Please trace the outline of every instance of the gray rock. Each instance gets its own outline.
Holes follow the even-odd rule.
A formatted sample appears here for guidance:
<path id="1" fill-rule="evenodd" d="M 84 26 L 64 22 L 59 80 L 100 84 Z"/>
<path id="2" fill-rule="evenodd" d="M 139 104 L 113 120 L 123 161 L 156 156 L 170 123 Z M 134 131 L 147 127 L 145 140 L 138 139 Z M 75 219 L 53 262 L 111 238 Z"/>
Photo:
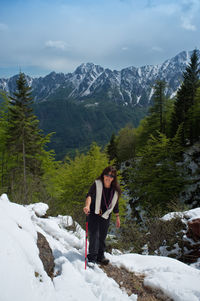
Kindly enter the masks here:
<path id="1" fill-rule="evenodd" d="M 44 268 L 44 269 L 48 275 L 48 276 L 52 278 L 55 275 L 53 275 L 55 263 L 54 265 L 54 259 L 53 254 L 48 242 L 47 241 L 45 237 L 45 236 L 38 232 L 37 233 L 38 237 L 37 241 L 37 245 L 39 250 L 39 256 L 43 264 Z"/>

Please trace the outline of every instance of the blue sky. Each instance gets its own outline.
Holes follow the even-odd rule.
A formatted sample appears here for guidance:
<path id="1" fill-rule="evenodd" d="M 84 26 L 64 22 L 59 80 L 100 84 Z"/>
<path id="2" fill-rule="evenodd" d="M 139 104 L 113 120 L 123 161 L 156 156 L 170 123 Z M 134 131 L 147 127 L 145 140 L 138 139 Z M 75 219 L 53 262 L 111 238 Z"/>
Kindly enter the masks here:
<path id="1" fill-rule="evenodd" d="M 172 57 L 184 50 L 192 50 L 200 47 L 200 0 L 99 0 L 1 0 L 0 19 L 0 77 L 8 77 L 18 73 L 20 69 L 31 76 L 43 76 L 52 71 L 68 73 L 74 71 L 81 63 L 91 62 L 112 69 L 120 70 L 129 66 L 141 66 L 149 64 L 159 64 Z"/>

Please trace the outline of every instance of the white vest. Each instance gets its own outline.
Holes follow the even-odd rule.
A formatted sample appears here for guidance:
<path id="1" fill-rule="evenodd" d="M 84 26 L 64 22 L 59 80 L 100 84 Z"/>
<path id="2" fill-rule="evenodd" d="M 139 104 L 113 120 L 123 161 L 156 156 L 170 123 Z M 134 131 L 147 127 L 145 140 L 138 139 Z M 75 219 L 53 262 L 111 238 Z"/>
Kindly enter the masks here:
<path id="1" fill-rule="evenodd" d="M 103 189 L 103 185 L 101 180 L 97 180 L 95 181 L 96 185 L 96 195 L 95 210 L 95 214 L 99 214 L 100 213 L 101 201 Z M 118 198 L 118 193 L 116 190 L 115 192 L 112 199 L 108 209 L 103 213 L 102 217 L 106 219 L 108 219 L 108 218 L 110 214 L 113 210 L 117 202 Z"/>

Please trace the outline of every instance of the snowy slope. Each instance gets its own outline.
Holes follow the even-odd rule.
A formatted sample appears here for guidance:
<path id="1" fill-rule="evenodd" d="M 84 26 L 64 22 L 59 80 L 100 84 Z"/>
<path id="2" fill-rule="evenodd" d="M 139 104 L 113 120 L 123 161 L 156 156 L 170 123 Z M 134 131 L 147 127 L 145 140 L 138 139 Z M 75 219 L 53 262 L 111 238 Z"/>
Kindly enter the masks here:
<path id="1" fill-rule="evenodd" d="M 66 226 L 71 225 L 72 221 L 71 217 L 67 216 L 62 216 L 45 218 L 39 217 L 45 213 L 48 208 L 46 204 L 41 203 L 27 206 L 18 205 L 10 202 L 4 193 L 0 198 L 0 264 L 1 268 L 0 279 L 0 301 L 57 301 L 77 301 L 85 300 L 92 301 L 99 300 L 104 301 L 137 300 L 137 296 L 133 295 L 129 297 L 125 292 L 121 291 L 115 281 L 108 277 L 98 266 L 93 269 L 84 270 L 84 259 L 85 231 L 78 225 L 76 232 L 66 230 Z M 164 257 L 137 255 L 138 254 L 113 255 L 107 254 L 112 263 L 118 266 L 124 266 L 130 270 L 139 273 L 143 273 L 146 275 L 145 284 L 153 287 L 162 289 L 165 294 L 171 297 L 176 301 L 196 301 L 200 300 L 200 271 L 192 267 L 186 265 L 176 260 Z M 37 247 L 37 232 L 41 232 L 47 239 L 53 251 L 56 266 L 55 273 L 59 270 L 59 275 L 52 280 L 47 275 L 43 268 L 43 265 L 39 257 L 39 251 Z"/>

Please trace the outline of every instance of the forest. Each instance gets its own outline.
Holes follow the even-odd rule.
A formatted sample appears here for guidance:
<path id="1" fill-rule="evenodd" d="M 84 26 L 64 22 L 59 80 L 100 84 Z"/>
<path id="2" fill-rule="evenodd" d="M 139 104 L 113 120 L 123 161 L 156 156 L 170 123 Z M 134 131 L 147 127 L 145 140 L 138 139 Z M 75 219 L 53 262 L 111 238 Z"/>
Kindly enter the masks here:
<path id="1" fill-rule="evenodd" d="M 118 170 L 118 175 L 123 192 L 120 202 L 120 213 L 122 222 L 121 237 L 133 227 L 137 229 L 139 220 L 135 220 L 135 209 L 138 205 L 150 219 L 155 216 L 161 216 L 174 208 L 182 208 L 193 204 L 183 202 L 181 195 L 192 182 L 187 172 L 186 163 L 183 158 L 187 149 L 200 142 L 200 83 L 199 76 L 200 72 L 199 59 L 195 49 L 191 56 L 190 61 L 183 74 L 183 80 L 174 99 L 168 99 L 165 93 L 166 83 L 158 79 L 154 85 L 153 103 L 146 116 L 141 121 L 138 128 L 128 124 L 117 133 L 113 133 L 108 144 L 104 148 L 94 141 L 87 152 L 80 152 L 78 149 L 73 157 L 66 153 L 62 161 L 58 161 L 54 150 L 49 150 L 48 145 L 51 140 L 52 133 L 45 135 L 39 127 L 39 122 L 33 109 L 33 101 L 32 92 L 26 81 L 24 73 L 20 73 L 17 82 L 17 89 L 12 96 L 2 91 L 0 95 L 0 194 L 7 193 L 10 200 L 25 205 L 37 202 L 44 202 L 49 204 L 49 215 L 70 215 L 83 226 L 85 217 L 82 209 L 84 204 L 86 194 L 90 186 L 106 166 L 115 165 Z M 139 241 L 140 235 L 138 231 L 137 237 Z"/>

